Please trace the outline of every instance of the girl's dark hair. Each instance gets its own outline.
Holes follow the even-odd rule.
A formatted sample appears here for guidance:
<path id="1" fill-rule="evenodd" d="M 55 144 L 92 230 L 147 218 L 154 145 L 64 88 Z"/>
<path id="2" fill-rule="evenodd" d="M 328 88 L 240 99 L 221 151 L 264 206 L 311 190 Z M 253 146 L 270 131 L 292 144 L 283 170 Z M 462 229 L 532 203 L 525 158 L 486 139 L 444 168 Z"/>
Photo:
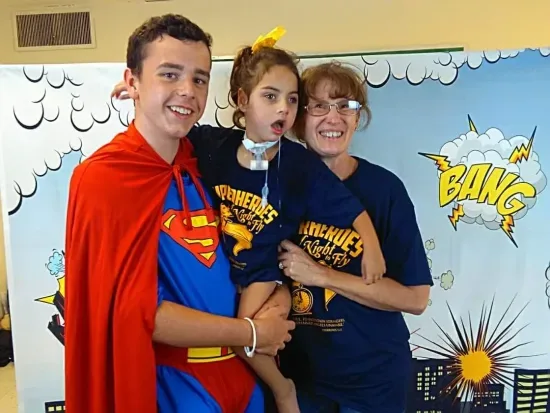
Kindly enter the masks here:
<path id="1" fill-rule="evenodd" d="M 266 73 L 274 67 L 279 66 L 287 67 L 296 76 L 299 87 L 300 83 L 300 77 L 297 65 L 299 59 L 293 54 L 278 48 L 270 47 L 262 47 L 253 52 L 252 47 L 248 46 L 240 50 L 234 60 L 230 78 L 230 90 L 229 92 L 230 102 L 235 109 L 233 116 L 233 122 L 235 126 L 241 129 L 245 129 L 244 118 L 244 113 L 238 108 L 238 93 L 240 88 L 249 97 L 252 91 L 258 84 Z"/>

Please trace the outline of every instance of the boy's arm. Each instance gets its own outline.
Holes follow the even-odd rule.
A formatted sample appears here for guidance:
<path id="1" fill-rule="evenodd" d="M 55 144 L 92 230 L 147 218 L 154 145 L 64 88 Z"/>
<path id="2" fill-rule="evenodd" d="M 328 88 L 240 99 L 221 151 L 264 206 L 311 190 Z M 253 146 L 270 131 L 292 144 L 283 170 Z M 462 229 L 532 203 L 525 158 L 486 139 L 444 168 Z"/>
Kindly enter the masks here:
<path id="1" fill-rule="evenodd" d="M 252 319 L 271 294 L 275 288 L 275 283 L 272 278 L 278 276 L 282 279 L 275 252 L 273 268 L 259 268 L 251 275 L 242 269 L 232 268 L 232 271 L 242 272 L 242 276 L 251 283 L 243 289 L 240 299 L 237 318 L 224 317 L 192 309 L 163 299 L 163 294 L 159 291 L 159 305 L 155 319 L 154 340 L 178 347 L 209 347 L 226 346 L 236 348 L 253 345 L 252 327 L 245 317 Z M 283 334 L 272 339 L 259 337 L 265 333 L 269 336 L 271 330 L 280 330 L 281 326 L 272 318 L 273 314 L 279 321 L 284 321 L 280 314 L 285 309 L 273 309 L 271 316 L 268 314 L 267 319 L 255 319 L 257 338 L 257 346 L 271 346 L 280 340 L 281 346 L 288 334 L 289 324 Z M 252 254 L 247 255 L 258 261 L 248 263 L 247 270 L 254 265 L 268 265 L 267 255 L 268 249 L 261 248 Z M 244 285 L 242 280 L 236 279 L 235 284 Z M 272 282 L 255 282 L 263 280 Z"/>
<path id="2" fill-rule="evenodd" d="M 250 324 L 244 319 L 233 318 L 218 316 L 192 309 L 188 307 L 164 300 L 157 309 L 153 337 L 154 341 L 178 347 L 203 347 L 226 346 L 246 346 L 251 345 L 253 336 Z"/>
<path id="3" fill-rule="evenodd" d="M 157 310 L 153 335 L 153 341 L 178 347 L 210 347 L 221 346 L 236 347 L 253 346 L 253 332 L 249 322 L 243 319 L 219 316 L 196 310 L 164 300 Z M 270 354 L 275 355 L 277 350 L 283 347 L 285 342 L 290 340 L 289 330 L 294 329 L 294 323 L 283 318 L 280 309 L 273 308 L 260 319 L 254 320 L 257 340 L 256 348 L 271 348 Z"/>
<path id="4" fill-rule="evenodd" d="M 200 311 L 168 301 L 162 301 L 156 313 L 153 340 L 162 343 L 178 347 L 203 347 L 226 346 L 235 347 L 252 346 L 253 337 L 250 324 L 243 317 L 252 318 L 275 289 L 275 283 L 262 282 L 252 284 L 243 291 L 240 301 L 238 318 L 223 317 Z M 277 314 L 285 312 L 285 308 L 277 310 Z M 260 320 L 260 325 L 264 322 Z"/>
<path id="5" fill-rule="evenodd" d="M 117 99 L 124 100 L 129 99 L 129 97 L 127 93 L 127 87 L 124 79 L 116 84 L 111 92 L 111 98 L 114 98 L 113 97 Z"/>

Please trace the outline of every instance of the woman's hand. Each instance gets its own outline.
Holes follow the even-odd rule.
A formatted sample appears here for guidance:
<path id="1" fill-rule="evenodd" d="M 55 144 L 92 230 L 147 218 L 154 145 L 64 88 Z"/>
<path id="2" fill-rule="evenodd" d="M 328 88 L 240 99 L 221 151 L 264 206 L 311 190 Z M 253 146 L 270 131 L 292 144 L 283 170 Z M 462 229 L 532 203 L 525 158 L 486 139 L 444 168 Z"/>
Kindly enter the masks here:
<path id="1" fill-rule="evenodd" d="M 115 97 L 116 99 L 123 100 L 129 99 L 130 97 L 127 92 L 127 87 L 125 81 L 122 81 L 117 84 L 116 84 L 111 93 L 111 97 Z"/>
<path id="2" fill-rule="evenodd" d="M 285 275 L 294 281 L 307 286 L 322 286 L 329 273 L 330 269 L 316 262 L 301 248 L 289 241 L 286 240 L 280 243 L 282 250 L 279 254 L 279 265 Z"/>

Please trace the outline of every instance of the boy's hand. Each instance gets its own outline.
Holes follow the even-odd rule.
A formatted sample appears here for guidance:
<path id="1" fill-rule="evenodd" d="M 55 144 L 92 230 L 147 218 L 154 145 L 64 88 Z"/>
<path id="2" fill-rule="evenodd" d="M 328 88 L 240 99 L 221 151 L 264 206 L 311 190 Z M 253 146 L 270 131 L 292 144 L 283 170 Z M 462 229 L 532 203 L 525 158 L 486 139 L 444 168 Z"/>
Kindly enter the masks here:
<path id="1" fill-rule="evenodd" d="M 121 100 L 129 99 L 129 95 L 123 92 L 127 92 L 127 88 L 125 82 L 121 81 L 114 87 L 111 93 L 111 97 Z"/>
<path id="2" fill-rule="evenodd" d="M 283 313 L 279 307 L 273 307 L 254 319 L 257 335 L 257 342 L 256 351 L 257 353 L 271 356 L 275 356 L 279 350 L 282 350 L 291 339 L 290 331 L 295 330 L 295 323 L 282 317 Z"/>

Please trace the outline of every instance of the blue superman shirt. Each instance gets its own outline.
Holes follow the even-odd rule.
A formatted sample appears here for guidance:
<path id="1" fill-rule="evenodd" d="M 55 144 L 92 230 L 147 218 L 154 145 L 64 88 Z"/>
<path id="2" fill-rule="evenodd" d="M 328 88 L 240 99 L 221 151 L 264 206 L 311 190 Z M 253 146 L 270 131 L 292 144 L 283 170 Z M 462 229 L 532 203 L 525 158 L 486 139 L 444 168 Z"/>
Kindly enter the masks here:
<path id="1" fill-rule="evenodd" d="M 208 193 L 202 198 L 198 189 L 188 175 L 182 175 L 182 189 L 190 214 L 185 214 L 181 194 L 175 179 L 171 184 L 166 198 L 160 225 L 160 234 L 158 256 L 158 302 L 169 301 L 197 310 L 220 316 L 235 317 L 237 308 L 237 290 L 230 278 L 230 265 L 219 238 L 219 219 L 207 210 L 207 203 L 211 205 L 212 200 Z M 244 385 L 240 386 L 238 382 L 242 374 L 250 374 L 242 360 L 226 348 L 222 348 L 226 355 L 212 362 L 195 362 L 187 364 L 188 368 L 179 369 L 169 365 L 157 364 L 157 399 L 160 413 L 202 412 L 207 413 L 242 413 L 235 411 L 235 400 L 243 399 L 246 406 L 245 413 L 260 413 L 264 411 L 263 394 L 259 386 L 255 386 L 250 395 Z M 192 359 L 194 354 L 188 353 L 188 359 Z M 205 383 L 213 387 L 209 390 Z M 232 391 L 231 385 L 238 387 Z"/>

